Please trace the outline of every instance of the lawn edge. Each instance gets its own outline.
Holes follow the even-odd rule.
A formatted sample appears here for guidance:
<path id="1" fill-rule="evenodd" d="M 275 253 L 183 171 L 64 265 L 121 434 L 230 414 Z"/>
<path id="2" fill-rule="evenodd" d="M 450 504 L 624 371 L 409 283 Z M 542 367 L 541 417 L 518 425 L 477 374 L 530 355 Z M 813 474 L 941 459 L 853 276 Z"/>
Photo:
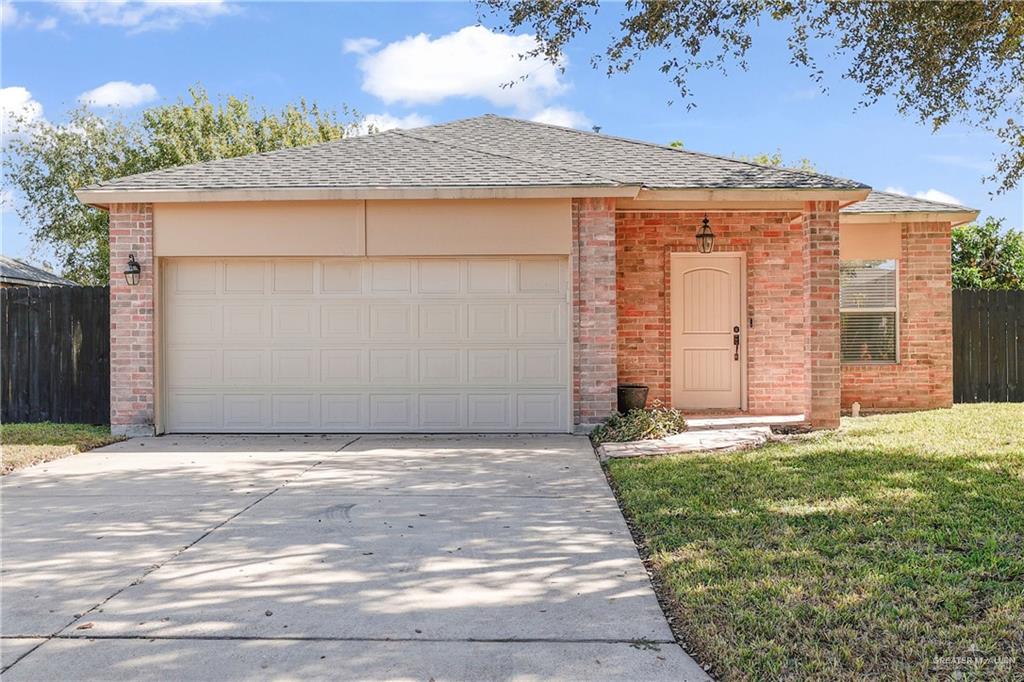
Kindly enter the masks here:
<path id="1" fill-rule="evenodd" d="M 653 563 L 646 538 L 624 505 L 618 487 L 611 474 L 609 464 L 612 460 L 602 461 L 598 458 L 599 464 L 630 534 L 632 540 L 647 574 L 660 608 L 668 624 L 676 643 L 714 680 L 719 680 L 721 673 L 713 662 L 696 642 L 688 638 L 684 620 L 681 616 L 679 606 L 671 596 L 671 591 L 664 587 L 659 573 Z M 595 458 L 599 457 L 595 447 Z"/>

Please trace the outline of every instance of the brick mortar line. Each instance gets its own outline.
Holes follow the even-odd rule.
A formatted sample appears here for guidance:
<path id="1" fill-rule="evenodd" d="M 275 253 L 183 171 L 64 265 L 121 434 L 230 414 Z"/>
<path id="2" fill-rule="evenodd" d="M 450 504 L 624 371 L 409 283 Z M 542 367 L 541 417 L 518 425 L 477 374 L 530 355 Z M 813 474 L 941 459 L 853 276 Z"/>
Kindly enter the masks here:
<path id="1" fill-rule="evenodd" d="M 131 587 L 140 584 L 150 575 L 175 559 L 215 532 L 288 485 L 322 463 L 322 458 L 301 471 L 292 479 L 285 479 L 282 483 L 217 524 L 207 529 L 194 540 L 171 554 L 167 559 L 149 566 L 134 580 L 118 589 L 102 600 L 73 618 L 68 623 L 44 638 L 41 642 L 18 657 L 8 665 L 0 669 L 0 674 L 5 673 L 52 639 L 87 639 L 80 637 L 73 637 L 63 634 L 76 623 L 106 604 Z M 340 452 L 360 439 L 359 435 L 332 452 L 332 454 Z"/>

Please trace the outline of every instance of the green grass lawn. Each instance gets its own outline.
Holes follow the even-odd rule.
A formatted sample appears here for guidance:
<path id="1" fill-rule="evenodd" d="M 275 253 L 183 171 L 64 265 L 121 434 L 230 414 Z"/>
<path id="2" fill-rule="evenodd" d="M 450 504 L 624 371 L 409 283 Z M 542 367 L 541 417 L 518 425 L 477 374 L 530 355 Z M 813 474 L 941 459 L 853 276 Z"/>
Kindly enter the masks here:
<path id="1" fill-rule="evenodd" d="M 1024 405 L 983 404 L 912 414 L 845 419 L 839 431 L 802 437 L 750 451 L 610 461 L 609 471 L 627 516 L 642 538 L 660 588 L 671 604 L 677 630 L 693 654 L 720 679 L 917 679 L 925 677 L 980 679 L 1024 679 Z"/>
<path id="2" fill-rule="evenodd" d="M 14 470 L 71 455 L 122 440 L 121 436 L 112 436 L 108 426 L 98 426 L 79 424 L 41 423 L 17 423 L 0 425 L 0 451 L 2 451 L 2 474 L 7 474 Z"/>

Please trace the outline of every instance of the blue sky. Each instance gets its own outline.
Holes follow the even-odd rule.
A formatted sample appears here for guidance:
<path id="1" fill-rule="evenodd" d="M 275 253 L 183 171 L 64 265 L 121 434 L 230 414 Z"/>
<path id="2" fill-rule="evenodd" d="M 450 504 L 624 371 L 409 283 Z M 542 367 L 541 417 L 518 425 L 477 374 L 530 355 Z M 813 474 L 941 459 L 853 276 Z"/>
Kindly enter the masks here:
<path id="1" fill-rule="evenodd" d="M 24 107 L 55 124 L 84 95 L 98 107 L 115 102 L 130 113 L 147 105 L 176 100 L 192 84 L 201 83 L 213 94 L 252 95 L 258 103 L 272 109 L 304 97 L 327 107 L 346 104 L 374 117 L 381 127 L 443 121 L 488 112 L 551 121 L 661 143 L 682 139 L 687 148 L 721 154 L 753 154 L 779 150 L 787 160 L 811 159 L 821 171 L 912 194 L 947 195 L 1018 227 L 1024 223 L 1024 193 L 992 197 L 982 181 L 998 148 L 993 137 L 956 126 L 936 132 L 898 115 L 890 100 L 856 112 L 859 89 L 839 79 L 841 65 L 826 61 L 828 93 L 822 95 L 804 71 L 789 64 L 782 30 L 768 25 L 756 32 L 748 71 L 697 73 L 691 83 L 697 107 L 688 111 L 664 75 L 654 54 L 639 63 L 631 73 L 610 78 L 589 66 L 590 57 L 603 48 L 620 7 L 605 6 L 591 33 L 571 46 L 564 75 L 542 64 L 524 64 L 515 57 L 531 38 L 505 36 L 475 27 L 478 15 L 473 4 L 226 3 L 215 0 L 174 5 L 85 2 L 70 4 L 31 2 L 4 3 L 0 76 L 5 109 Z M 3 253 L 21 258 L 29 255 L 28 230 L 10 210 L 3 211 Z M 526 70 L 531 74 L 525 83 L 509 89 L 497 87 Z"/>

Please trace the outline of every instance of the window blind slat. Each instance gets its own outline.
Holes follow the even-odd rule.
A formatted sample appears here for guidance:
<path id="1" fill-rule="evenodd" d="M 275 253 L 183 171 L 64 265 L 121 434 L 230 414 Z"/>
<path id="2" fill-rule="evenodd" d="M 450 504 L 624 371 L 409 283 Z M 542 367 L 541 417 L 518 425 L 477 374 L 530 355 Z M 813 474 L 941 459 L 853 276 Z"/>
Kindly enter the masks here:
<path id="1" fill-rule="evenodd" d="M 898 279 L 895 261 L 860 261 L 843 261 L 840 266 L 841 350 L 841 361 L 849 363 L 876 362 L 896 362 L 897 326 L 896 316 Z"/>

